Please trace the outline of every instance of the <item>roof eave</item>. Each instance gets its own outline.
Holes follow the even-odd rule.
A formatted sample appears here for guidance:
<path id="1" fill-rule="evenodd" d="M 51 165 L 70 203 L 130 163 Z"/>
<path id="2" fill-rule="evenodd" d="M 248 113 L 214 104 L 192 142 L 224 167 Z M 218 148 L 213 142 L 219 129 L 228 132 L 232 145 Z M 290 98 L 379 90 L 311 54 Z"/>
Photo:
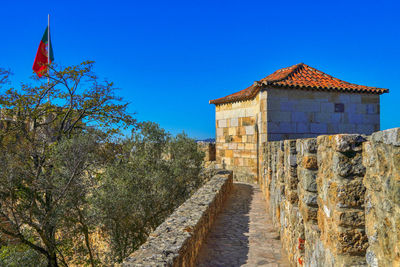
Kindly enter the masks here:
<path id="1" fill-rule="evenodd" d="M 239 96 L 228 96 L 212 100 L 209 101 L 209 104 L 216 104 L 214 105 L 221 104 L 225 104 L 237 102 L 250 100 L 254 98 L 263 87 L 261 83 L 257 81 L 253 83 L 254 88 L 253 90 L 249 95 Z"/>
<path id="2" fill-rule="evenodd" d="M 262 83 L 258 83 L 258 89 L 255 90 L 254 93 L 248 96 L 242 96 L 226 98 L 226 97 L 210 100 L 208 104 L 215 104 L 215 105 L 232 103 L 237 102 L 250 100 L 254 98 L 261 89 L 267 86 L 274 88 L 280 88 L 278 89 L 286 88 L 311 91 L 326 91 L 331 92 L 333 91 L 347 93 L 353 93 L 372 94 L 376 94 L 380 95 L 385 93 L 389 93 L 389 89 L 385 88 L 374 88 L 371 91 L 359 89 L 361 90 L 349 89 L 337 87 L 318 87 L 296 86 L 284 86 L 271 83 L 267 81 L 263 81 Z"/>
<path id="3" fill-rule="evenodd" d="M 269 87 L 282 89 L 280 88 L 286 88 L 311 91 L 326 91 L 331 92 L 335 91 L 336 92 L 353 93 L 374 94 L 378 94 L 380 95 L 385 93 L 389 93 L 389 89 L 385 88 L 381 88 L 371 87 L 371 90 L 353 89 L 344 88 L 340 87 L 319 87 L 299 86 L 294 85 L 292 86 L 284 85 L 280 85 L 271 83 L 270 82 Z"/>

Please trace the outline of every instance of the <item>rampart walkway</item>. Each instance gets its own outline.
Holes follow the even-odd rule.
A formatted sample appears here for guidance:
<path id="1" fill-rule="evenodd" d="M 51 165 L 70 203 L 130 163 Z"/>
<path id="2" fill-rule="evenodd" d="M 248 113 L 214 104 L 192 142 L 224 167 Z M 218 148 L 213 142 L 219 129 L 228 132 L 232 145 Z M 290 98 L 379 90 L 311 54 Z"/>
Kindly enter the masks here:
<path id="1" fill-rule="evenodd" d="M 224 209 L 218 216 L 200 252 L 196 266 L 207 267 L 262 266 L 289 266 L 285 255 L 282 255 L 281 243 L 278 234 L 273 228 L 271 218 L 267 213 L 261 191 L 257 185 L 241 183 L 235 183 L 232 192 L 226 201 Z"/>

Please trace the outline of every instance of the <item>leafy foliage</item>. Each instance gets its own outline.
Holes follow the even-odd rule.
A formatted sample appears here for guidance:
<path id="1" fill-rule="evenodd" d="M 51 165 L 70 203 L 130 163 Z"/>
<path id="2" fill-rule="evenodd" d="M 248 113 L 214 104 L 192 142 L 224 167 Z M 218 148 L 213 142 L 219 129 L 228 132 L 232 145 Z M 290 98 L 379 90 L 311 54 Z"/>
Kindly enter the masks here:
<path id="1" fill-rule="evenodd" d="M 0 266 L 17 267 L 23 266 L 30 267 L 44 267 L 47 265 L 46 258 L 35 250 L 26 245 L 20 244 L 13 245 L 2 246 L 0 249 Z"/>
<path id="2" fill-rule="evenodd" d="M 113 84 L 107 81 L 101 82 L 92 72 L 93 62 L 85 62 L 79 65 L 60 69 L 52 68 L 52 75 L 47 75 L 50 80 L 49 85 L 38 80 L 39 86 L 23 84 L 19 90 L 11 88 L 0 94 L 2 125 L 0 129 L 0 168 L 4 171 L 0 172 L 0 217 L 8 223 L 0 225 L 0 230 L 47 257 L 50 266 L 58 266 L 58 260 L 66 266 L 64 245 L 70 242 L 60 233 L 74 230 L 79 224 L 81 234 L 87 239 L 83 229 L 87 229 L 85 214 L 81 211 L 86 210 L 86 198 L 91 189 L 91 178 L 99 168 L 97 156 L 102 143 L 114 137 L 120 127 L 135 127 L 136 121 L 126 112 L 127 103 L 121 103 L 121 99 L 115 96 Z M 29 240 L 24 233 L 27 229 L 35 237 Z M 6 82 L 8 73 L 3 71 L 2 82 Z M 79 218 L 79 223 L 74 223 L 75 218 Z M 86 246 L 90 255 L 90 245 Z M 95 264 L 91 255 L 91 265 Z"/>
<path id="3" fill-rule="evenodd" d="M 183 203 L 202 182 L 199 175 L 204 154 L 198 151 L 196 142 L 182 133 L 173 138 L 155 123 L 147 122 L 139 124 L 140 131 L 134 133 L 131 138 L 123 143 L 123 153 L 118 161 L 104 172 L 102 176 L 102 184 L 95 199 L 98 209 L 102 211 L 103 228 L 109 237 L 112 248 L 111 258 L 121 261 L 145 241 L 150 232 L 156 228 L 176 207 Z"/>
<path id="4" fill-rule="evenodd" d="M 150 232 L 156 227 L 178 206 L 187 199 L 202 182 L 199 175 L 203 156 L 197 149 L 195 141 L 182 134 L 173 137 L 153 122 L 138 123 L 127 111 L 127 104 L 115 95 L 113 83 L 99 80 L 93 72 L 93 62 L 84 62 L 80 65 L 63 68 L 52 66 L 48 84 L 37 78 L 37 86 L 22 84 L 18 90 L 12 88 L 4 89 L 8 84 L 9 71 L 0 68 L 0 170 L 0 232 L 18 241 L 17 245 L 4 245 L 0 251 L 0 264 L 7 266 L 30 266 L 29 260 L 36 266 L 41 266 L 45 258 L 48 266 L 66 266 L 70 264 L 87 266 L 110 265 L 117 261 L 121 261 L 146 240 Z M 132 137 L 118 140 L 118 135 L 123 128 L 132 128 Z M 100 246 L 105 239 L 106 250 Z"/>

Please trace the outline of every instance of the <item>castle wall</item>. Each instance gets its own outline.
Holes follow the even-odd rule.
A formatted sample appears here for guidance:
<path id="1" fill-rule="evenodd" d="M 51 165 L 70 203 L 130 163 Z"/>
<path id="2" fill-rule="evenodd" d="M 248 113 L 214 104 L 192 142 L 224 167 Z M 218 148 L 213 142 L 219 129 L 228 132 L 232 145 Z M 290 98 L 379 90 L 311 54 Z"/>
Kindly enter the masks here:
<path id="1" fill-rule="evenodd" d="M 263 144 L 264 150 L 263 171 L 258 181 L 266 199 L 268 209 L 273 218 L 273 222 L 280 234 L 283 245 L 293 266 L 397 266 L 400 262 L 400 196 L 400 127 L 375 133 L 370 136 L 355 134 L 323 135 L 314 138 L 267 142 Z"/>
<path id="2" fill-rule="evenodd" d="M 258 170 L 258 162 L 261 156 L 258 152 L 258 148 L 262 141 L 266 141 L 266 100 L 267 96 L 266 92 L 260 92 L 254 99 L 245 101 L 216 105 L 216 162 L 225 168 L 234 171 L 235 180 L 247 181 L 252 182 L 256 179 Z"/>
<path id="3" fill-rule="evenodd" d="M 145 266 L 194 266 L 200 249 L 206 238 L 218 215 L 223 208 L 226 199 L 233 189 L 232 171 L 219 170 L 212 178 L 179 207 L 160 225 L 151 233 L 147 240 L 139 249 L 135 251 L 118 266 L 132 267 Z"/>
<path id="4" fill-rule="evenodd" d="M 266 199 L 268 210 L 271 214 L 274 226 L 278 229 L 283 247 L 292 266 L 314 266 L 319 267 L 332 266 L 399 266 L 400 260 L 400 138 L 400 127 L 374 133 L 370 136 L 355 134 L 323 135 L 313 138 L 279 141 L 263 142 L 263 150 L 262 175 L 257 179 Z M 217 215 L 224 205 L 224 201 L 232 190 L 232 172 L 220 172 L 199 190 L 151 234 L 147 242 L 138 250 L 125 260 L 123 266 L 193 266 L 200 247 L 204 240 Z"/>
<path id="5" fill-rule="evenodd" d="M 215 143 L 210 142 L 206 142 L 200 141 L 202 142 L 197 142 L 198 150 L 204 152 L 204 162 L 209 162 L 214 161 L 216 160 L 216 156 Z"/>
<path id="6" fill-rule="evenodd" d="M 257 179 L 261 174 L 262 151 L 261 147 L 263 142 L 314 137 L 324 134 L 350 133 L 370 134 L 380 129 L 380 96 L 373 94 L 365 94 L 330 92 L 311 91 L 280 88 L 264 88 L 251 100 L 216 105 L 216 162 L 227 169 L 234 171 L 235 180 L 252 182 Z"/>
<path id="7" fill-rule="evenodd" d="M 380 118 L 379 95 L 371 94 L 363 94 L 331 92 L 310 91 L 291 89 L 270 88 L 272 89 L 267 89 L 268 93 L 267 107 L 268 141 L 314 137 L 323 134 L 350 133 L 371 134 L 372 132 L 379 131 L 380 123 Z M 341 108 L 339 104 L 343 104 L 343 112 L 337 112 Z M 337 104 L 335 112 L 335 104 Z"/>
<path id="8" fill-rule="evenodd" d="M 400 128 L 378 132 L 371 135 L 370 141 L 363 144 L 363 164 L 366 168 L 366 172 L 363 181 L 366 188 L 365 201 L 365 206 L 366 234 L 368 238 L 369 246 L 366 253 L 366 257 L 367 263 L 371 266 L 400 266 Z"/>

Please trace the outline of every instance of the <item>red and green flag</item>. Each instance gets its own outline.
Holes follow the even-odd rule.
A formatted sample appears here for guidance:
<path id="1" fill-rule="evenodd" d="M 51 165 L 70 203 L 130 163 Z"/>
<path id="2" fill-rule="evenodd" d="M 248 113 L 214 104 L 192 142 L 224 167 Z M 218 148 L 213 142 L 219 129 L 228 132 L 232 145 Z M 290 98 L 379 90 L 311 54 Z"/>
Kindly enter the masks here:
<path id="1" fill-rule="evenodd" d="M 47 64 L 53 62 L 54 60 L 54 56 L 52 48 L 50 39 L 50 35 L 48 31 L 50 27 L 46 27 L 45 33 L 44 33 L 38 48 L 37 52 L 33 66 L 33 71 L 40 77 L 41 77 L 47 72 L 48 68 Z"/>

